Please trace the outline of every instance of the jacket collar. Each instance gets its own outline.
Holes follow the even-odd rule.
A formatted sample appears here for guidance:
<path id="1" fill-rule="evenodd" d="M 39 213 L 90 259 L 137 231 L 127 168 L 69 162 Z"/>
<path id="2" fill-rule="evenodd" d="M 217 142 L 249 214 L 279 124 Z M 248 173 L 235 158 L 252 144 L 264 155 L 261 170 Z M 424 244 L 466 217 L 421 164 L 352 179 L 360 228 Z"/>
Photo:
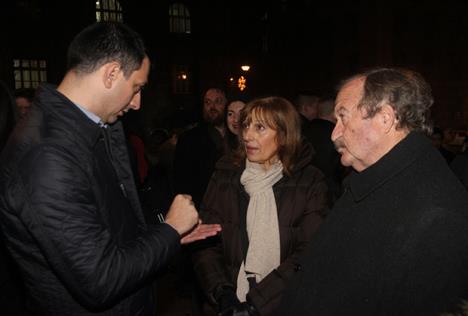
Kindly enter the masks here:
<path id="1" fill-rule="evenodd" d="M 433 147 L 430 142 L 422 133 L 412 132 L 407 136 L 378 161 L 373 165 L 359 173 L 354 171 L 345 181 L 345 186 L 349 187 L 354 200 L 357 202 L 365 198 L 375 190 L 384 184 L 405 169 L 422 155 Z"/>
<path id="2" fill-rule="evenodd" d="M 38 88 L 37 97 L 37 105 L 43 109 L 46 112 L 52 115 L 62 122 L 63 126 L 66 126 L 67 129 L 71 134 L 81 138 L 91 147 L 95 145 L 101 134 L 101 127 L 89 118 L 70 100 L 56 89 L 56 86 L 49 84 L 43 84 Z"/>

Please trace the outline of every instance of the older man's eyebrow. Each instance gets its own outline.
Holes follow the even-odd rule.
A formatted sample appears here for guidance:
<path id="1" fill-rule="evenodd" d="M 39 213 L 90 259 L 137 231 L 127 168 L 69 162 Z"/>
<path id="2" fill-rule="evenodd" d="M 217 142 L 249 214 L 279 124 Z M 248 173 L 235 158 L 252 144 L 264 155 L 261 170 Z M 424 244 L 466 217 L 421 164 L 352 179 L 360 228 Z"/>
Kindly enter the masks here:
<path id="1" fill-rule="evenodd" d="M 337 106 L 335 109 L 335 114 L 341 113 L 345 113 L 348 112 L 348 109 L 344 108 L 346 107 L 341 106 Z"/>

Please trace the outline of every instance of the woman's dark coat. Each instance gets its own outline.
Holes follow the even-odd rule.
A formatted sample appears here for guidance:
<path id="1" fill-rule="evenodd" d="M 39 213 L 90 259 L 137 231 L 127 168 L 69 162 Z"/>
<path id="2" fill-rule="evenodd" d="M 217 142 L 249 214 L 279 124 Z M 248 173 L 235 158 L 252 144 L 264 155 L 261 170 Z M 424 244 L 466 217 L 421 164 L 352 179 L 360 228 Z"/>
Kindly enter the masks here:
<path id="1" fill-rule="evenodd" d="M 307 145 L 303 149 L 298 162 L 293 171 L 291 176 L 284 175 L 273 187 L 278 213 L 278 221 L 280 233 L 281 261 L 280 266 L 268 275 L 253 289 L 248 294 L 248 299 L 259 311 L 261 315 L 270 315 L 278 305 L 285 285 L 297 269 L 297 259 L 312 237 L 320 224 L 325 211 L 327 190 L 322 173 L 310 164 L 313 150 Z M 209 246 L 195 252 L 193 256 L 194 268 L 202 287 L 210 300 L 214 302 L 213 292 L 220 286 L 229 286 L 236 288 L 237 278 L 240 266 L 246 254 L 248 247 L 248 239 L 246 229 L 246 215 L 249 199 L 240 182 L 240 177 L 245 166 L 236 166 L 229 157 L 225 157 L 218 162 L 205 196 L 201 215 L 205 223 L 220 223 L 223 229 L 220 237 Z"/>

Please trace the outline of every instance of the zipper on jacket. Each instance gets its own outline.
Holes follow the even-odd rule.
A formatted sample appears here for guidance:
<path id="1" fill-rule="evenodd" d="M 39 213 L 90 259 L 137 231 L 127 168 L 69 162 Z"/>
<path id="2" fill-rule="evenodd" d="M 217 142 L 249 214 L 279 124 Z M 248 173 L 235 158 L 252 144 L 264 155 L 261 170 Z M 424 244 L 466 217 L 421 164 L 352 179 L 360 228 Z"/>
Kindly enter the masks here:
<path id="1" fill-rule="evenodd" d="M 106 127 L 101 127 L 103 136 L 103 138 L 105 149 L 113 170 L 117 179 L 119 179 L 118 174 L 116 171 L 113 156 L 111 147 L 110 142 L 110 138 L 109 129 Z M 126 191 L 125 185 L 118 180 L 120 183 L 118 184 L 121 190 L 124 197 L 128 199 L 128 195 Z"/>
<path id="2" fill-rule="evenodd" d="M 119 183 L 121 184 L 119 185 L 125 198 L 128 198 L 125 187 L 123 183 Z"/>

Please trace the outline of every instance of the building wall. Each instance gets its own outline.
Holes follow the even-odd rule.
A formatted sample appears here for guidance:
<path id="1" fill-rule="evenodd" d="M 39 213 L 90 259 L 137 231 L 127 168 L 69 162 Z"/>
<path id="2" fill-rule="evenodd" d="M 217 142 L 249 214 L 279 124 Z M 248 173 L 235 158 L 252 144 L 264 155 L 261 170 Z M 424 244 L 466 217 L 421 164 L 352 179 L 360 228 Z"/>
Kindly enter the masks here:
<path id="1" fill-rule="evenodd" d="M 121 0 L 125 22 L 144 36 L 153 65 L 148 86 L 144 93 L 144 102 L 139 121 L 146 128 L 157 125 L 165 125 L 169 128 L 195 121 L 199 116 L 202 92 L 211 85 L 226 87 L 232 94 L 240 92 L 228 79 L 243 74 L 239 68 L 242 63 L 250 63 L 251 69 L 247 74 L 247 89 L 241 93 L 249 97 L 272 94 L 293 98 L 300 90 L 319 94 L 330 93 L 341 78 L 365 68 L 379 65 L 409 67 L 422 73 L 432 84 L 436 100 L 433 112 L 436 123 L 443 127 L 467 128 L 468 106 L 468 60 L 467 20 L 464 15 L 468 8 L 466 3 L 437 0 L 422 5 L 417 1 L 351 1 L 345 2 L 333 0 L 322 3 L 310 0 L 233 1 L 203 0 L 182 0 L 190 10 L 192 18 L 192 31 L 190 35 L 168 33 L 168 8 L 172 1 Z M 48 64 L 48 80 L 58 84 L 65 71 L 65 57 L 67 44 L 78 31 L 95 20 L 95 1 L 85 0 L 22 0 L 18 1 L 2 1 L 0 5 L 1 19 L 0 78 L 13 87 L 12 58 L 46 58 Z M 173 67 L 178 64 L 187 65 L 190 69 L 191 91 L 186 94 L 174 94 L 172 85 Z"/>

